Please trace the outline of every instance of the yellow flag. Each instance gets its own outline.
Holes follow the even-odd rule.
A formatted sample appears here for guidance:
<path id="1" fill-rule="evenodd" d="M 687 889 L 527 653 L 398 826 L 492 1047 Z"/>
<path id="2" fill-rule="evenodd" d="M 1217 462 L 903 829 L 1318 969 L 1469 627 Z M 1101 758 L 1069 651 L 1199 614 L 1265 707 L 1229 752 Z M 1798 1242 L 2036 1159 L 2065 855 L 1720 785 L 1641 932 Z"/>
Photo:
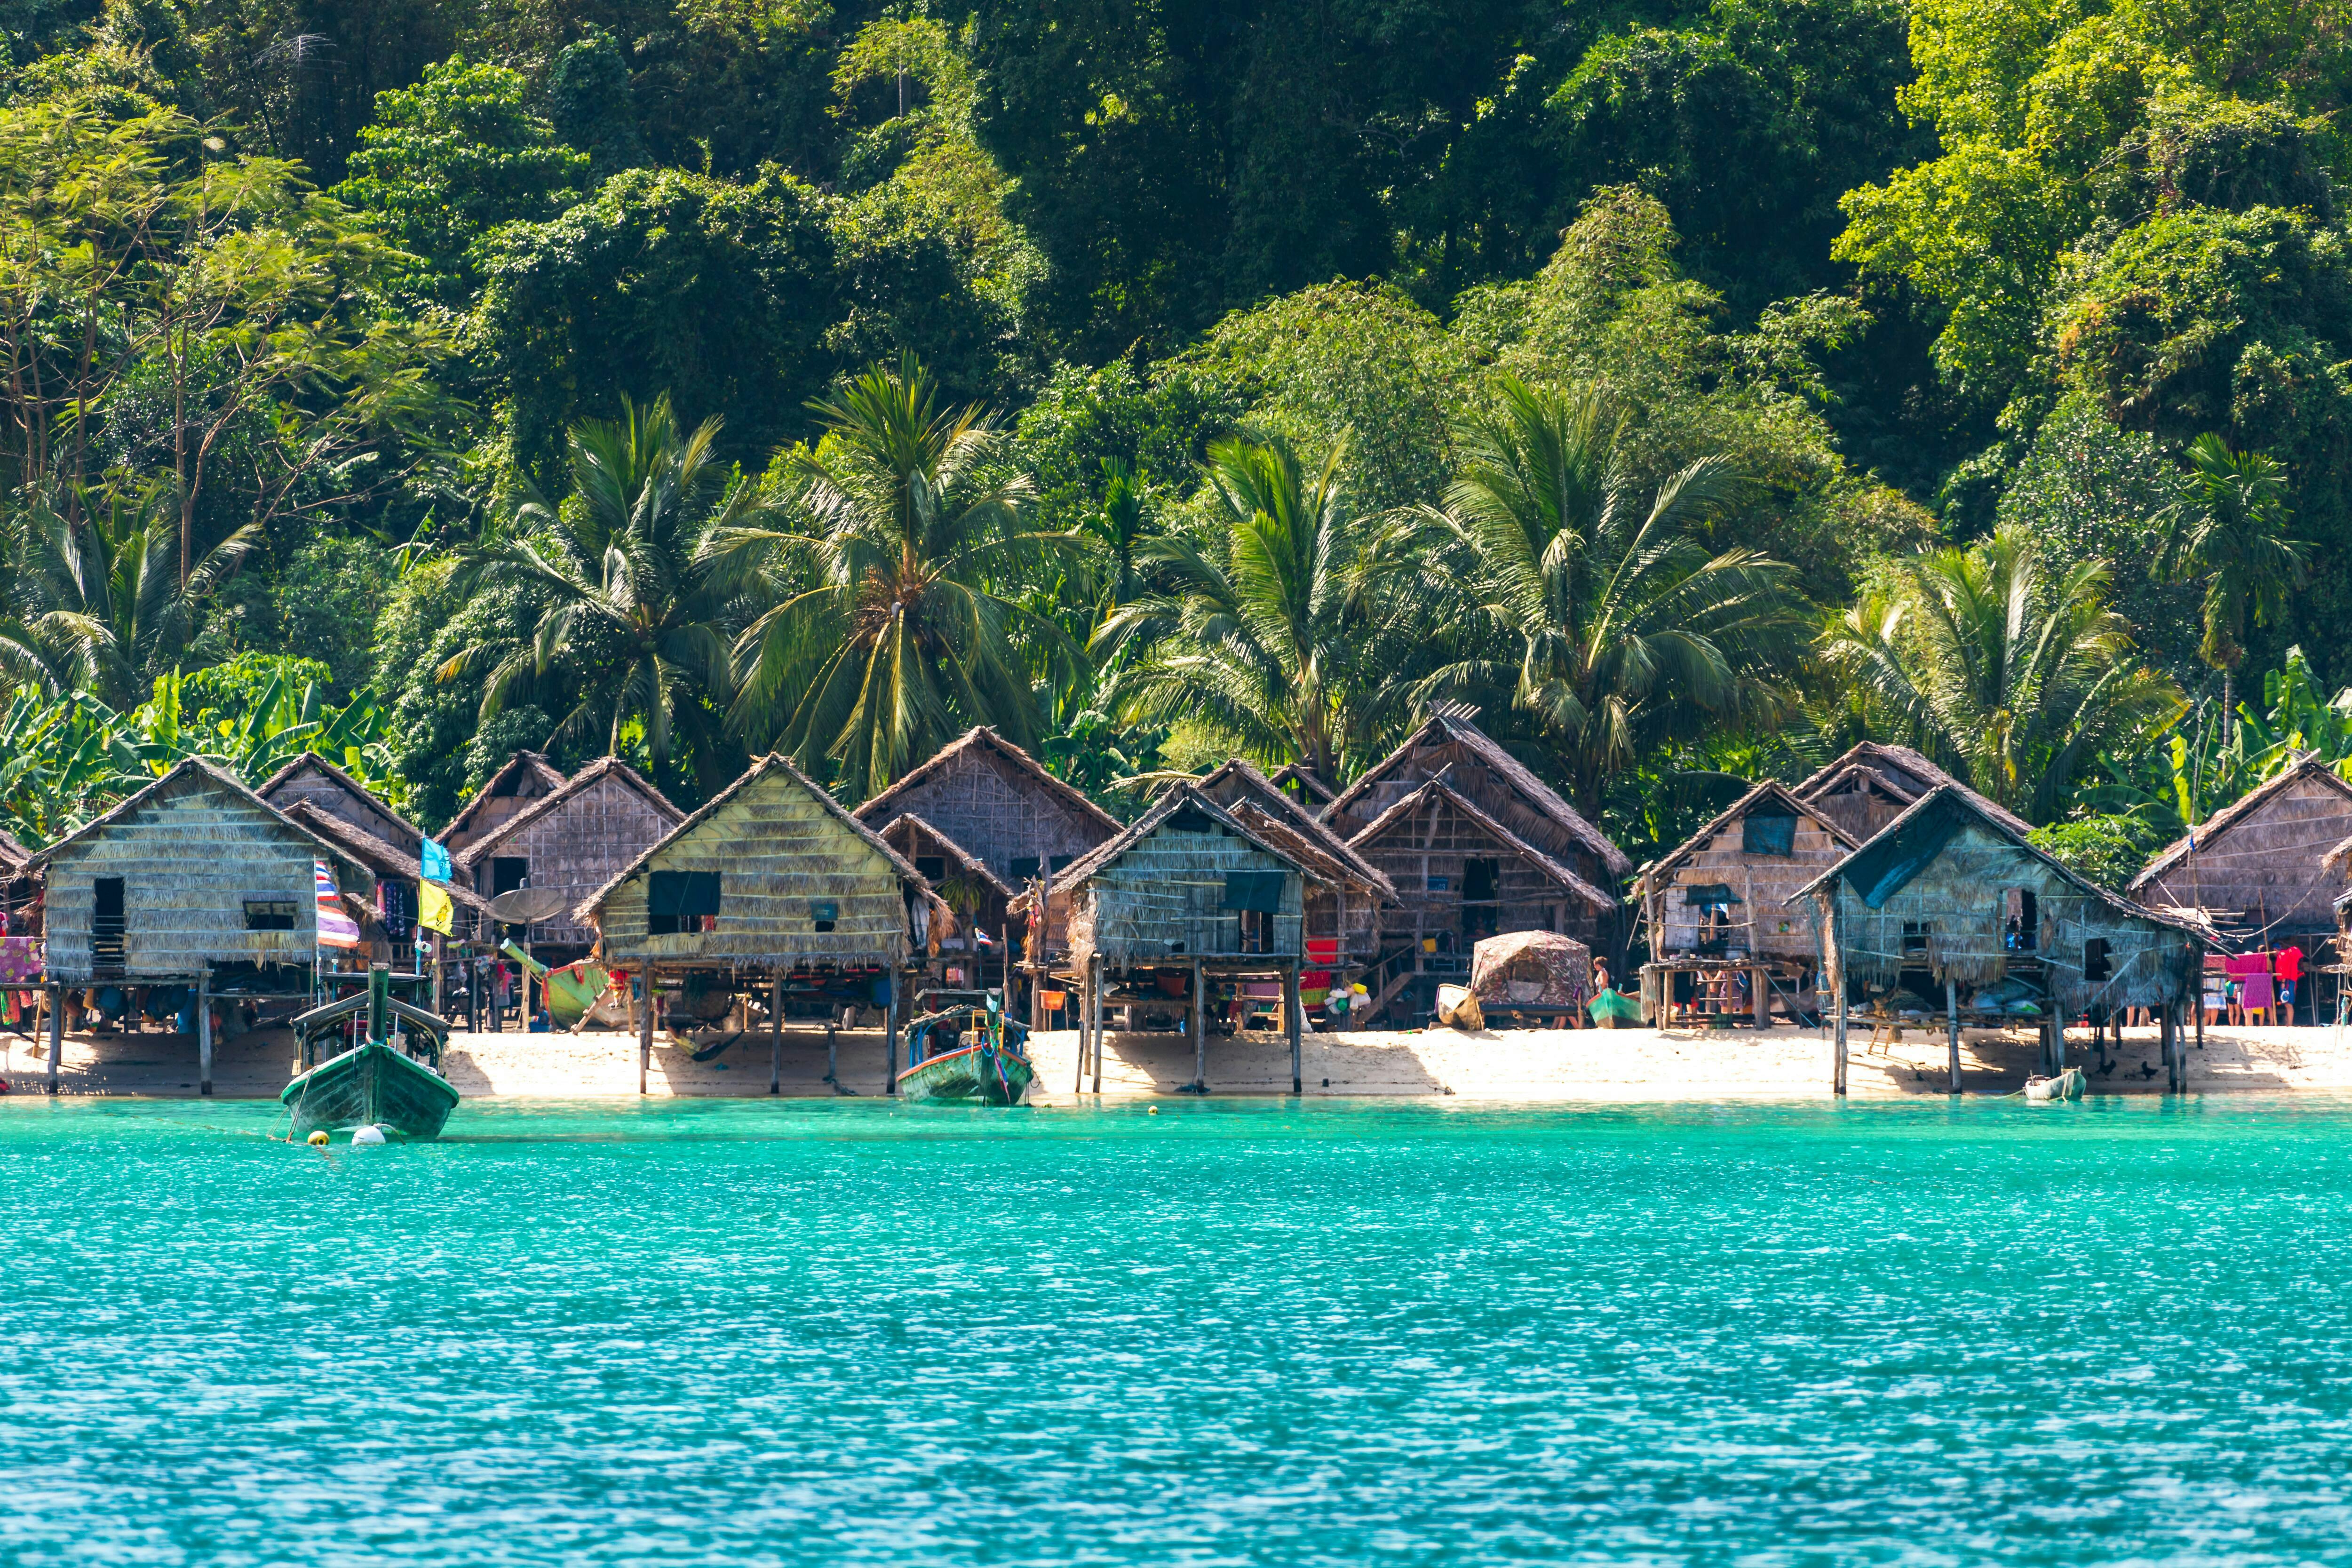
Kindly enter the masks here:
<path id="1" fill-rule="evenodd" d="M 448 891 L 444 888 L 430 881 L 422 881 L 419 885 L 419 924 L 424 928 L 446 935 L 452 933 L 453 906 Z"/>

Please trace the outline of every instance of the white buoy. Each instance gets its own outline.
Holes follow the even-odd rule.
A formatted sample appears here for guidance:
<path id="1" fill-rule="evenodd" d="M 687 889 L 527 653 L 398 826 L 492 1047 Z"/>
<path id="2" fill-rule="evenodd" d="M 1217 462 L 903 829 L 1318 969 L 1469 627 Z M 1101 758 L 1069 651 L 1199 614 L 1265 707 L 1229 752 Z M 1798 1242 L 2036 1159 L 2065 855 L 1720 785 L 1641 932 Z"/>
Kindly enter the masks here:
<path id="1" fill-rule="evenodd" d="M 352 1142 L 355 1145 L 382 1144 L 386 1142 L 385 1133 L 380 1126 L 371 1124 L 359 1127 L 353 1133 Z"/>

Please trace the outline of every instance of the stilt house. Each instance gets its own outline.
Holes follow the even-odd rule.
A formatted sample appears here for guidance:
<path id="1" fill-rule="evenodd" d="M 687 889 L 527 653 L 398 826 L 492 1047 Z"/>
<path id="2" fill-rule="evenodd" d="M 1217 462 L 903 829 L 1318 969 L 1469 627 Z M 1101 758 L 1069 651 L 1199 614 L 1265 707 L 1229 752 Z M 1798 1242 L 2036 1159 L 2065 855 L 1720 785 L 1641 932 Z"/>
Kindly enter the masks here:
<path id="1" fill-rule="evenodd" d="M 1848 1010 L 1862 1005 L 1899 1015 L 1907 998 L 1948 1021 L 1954 1088 L 1958 1087 L 1960 1024 L 2014 1025 L 2021 1016 L 2040 1020 L 2046 1063 L 2061 1066 L 2063 1022 L 2088 1012 L 2099 1019 L 2129 1006 L 2155 1009 L 2165 1020 L 2168 1061 L 2182 1073 L 2177 1050 L 2179 1009 L 2196 995 L 2208 928 L 2171 913 L 2147 909 L 2082 878 L 2032 845 L 1979 795 L 1950 784 L 1937 786 L 1849 855 L 1797 890 L 1797 907 L 1810 905 L 1822 931 L 1840 1043 L 1834 1088 L 1844 1091 L 1843 1035 Z"/>
<path id="2" fill-rule="evenodd" d="M 560 790 L 566 782 L 564 774 L 542 754 L 527 751 L 516 752 L 458 812 L 438 837 L 455 858 L 537 801 Z"/>
<path id="3" fill-rule="evenodd" d="M 1863 742 L 1798 784 L 1790 792 L 1825 816 L 1856 843 L 1868 838 L 1932 790 L 1946 785 L 1967 787 L 1915 749 Z M 2030 826 L 1979 795 L 1978 802 L 2018 833 L 2030 832 Z"/>
<path id="4" fill-rule="evenodd" d="M 363 900 L 373 898 L 373 875 L 360 856 L 277 809 L 229 773 L 193 758 L 31 858 L 46 874 L 47 975 L 55 984 L 199 984 L 217 971 L 236 969 L 247 994 L 272 990 L 271 971 L 280 972 L 285 993 L 306 994 L 317 948 L 315 863 L 326 862 L 341 893 Z"/>
<path id="5" fill-rule="evenodd" d="M 1634 868 L 1623 852 L 1466 717 L 1444 713 L 1433 718 L 1387 758 L 1360 777 L 1324 810 L 1323 820 L 1388 876 L 1412 909 L 1412 928 L 1423 941 L 1450 931 L 1465 967 L 1471 940 L 1516 929 L 1550 930 L 1583 940 L 1597 955 L 1614 955 L 1620 945 L 1615 889 Z M 1443 858 L 1460 860 L 1458 869 L 1431 869 L 1441 881 L 1415 880 L 1419 847 L 1402 837 L 1413 816 L 1395 810 L 1408 797 L 1419 798 L 1422 811 L 1442 810 L 1419 793 L 1432 781 L 1443 781 L 1447 795 L 1477 814 L 1454 822 L 1463 847 Z M 1532 886 L 1508 897 L 1501 889 L 1507 864 L 1529 868 L 1532 852 L 1556 892 L 1535 897 Z M 1566 872 L 1568 882 L 1551 876 L 1551 868 Z"/>
<path id="6" fill-rule="evenodd" d="M 913 866 L 956 916 L 957 931 L 946 945 L 969 952 L 978 952 L 977 932 L 985 929 L 995 940 L 1004 940 L 1010 919 L 1007 907 L 1018 892 L 974 855 L 915 815 L 900 814 L 879 830 L 880 838 Z"/>
<path id="7" fill-rule="evenodd" d="M 259 787 L 257 794 L 280 810 L 291 814 L 297 805 L 305 803 L 414 858 L 421 847 L 425 833 L 377 795 L 323 756 L 307 753 L 288 763 Z"/>
<path id="8" fill-rule="evenodd" d="M 2352 867 L 2352 786 L 2316 756 L 2307 754 L 2153 858 L 2127 886 L 2133 898 L 2150 907 L 2197 910 L 2256 948 L 2277 948 L 2291 941 L 2313 954 L 2336 935 L 2334 904 Z"/>
<path id="9" fill-rule="evenodd" d="M 947 837 L 1016 891 L 1041 876 L 1058 872 L 1072 861 L 1118 835 L 1121 825 L 1073 786 L 1054 776 L 1025 752 L 984 726 L 971 730 L 856 810 L 859 821 L 877 829 L 901 815 L 917 816 L 932 832 Z"/>
<path id="10" fill-rule="evenodd" d="M 1818 975 L 1817 937 L 1811 919 L 1787 902 L 1797 889 L 1851 853 L 1857 844 L 1832 817 L 1776 783 L 1761 783 L 1683 844 L 1643 871 L 1635 889 L 1651 952 L 1643 981 L 1652 1017 L 1659 1017 L 1677 984 L 1688 989 L 1700 969 L 1744 968 L 1757 1019 L 1768 1022 L 1774 990 L 1792 999 L 1811 994 Z"/>
<path id="11" fill-rule="evenodd" d="M 371 872 L 375 883 L 369 918 L 360 922 L 373 949 L 373 959 L 406 969 L 413 961 L 418 931 L 419 887 L 424 876 L 417 853 L 373 834 L 332 813 L 315 798 L 296 800 L 285 812 L 291 821 L 341 848 Z M 453 935 L 461 937 L 491 929 L 488 903 L 461 883 L 445 884 L 453 905 Z"/>
<path id="12" fill-rule="evenodd" d="M 594 761 L 553 791 L 530 800 L 452 855 L 456 877 L 484 900 L 520 887 L 558 889 L 574 902 L 605 883 L 670 834 L 685 815 L 639 773 L 614 757 Z M 533 937 L 547 963 L 564 963 L 583 956 L 596 935 L 586 924 L 566 915 L 534 925 Z"/>
<path id="13" fill-rule="evenodd" d="M 1306 939 L 1310 958 L 1318 964 L 1352 967 L 1370 963 L 1378 954 L 1381 910 L 1395 905 L 1398 894 L 1389 878 L 1272 778 L 1238 757 L 1216 768 L 1199 782 L 1202 792 L 1234 814 L 1237 819 L 1315 873 L 1305 892 Z"/>

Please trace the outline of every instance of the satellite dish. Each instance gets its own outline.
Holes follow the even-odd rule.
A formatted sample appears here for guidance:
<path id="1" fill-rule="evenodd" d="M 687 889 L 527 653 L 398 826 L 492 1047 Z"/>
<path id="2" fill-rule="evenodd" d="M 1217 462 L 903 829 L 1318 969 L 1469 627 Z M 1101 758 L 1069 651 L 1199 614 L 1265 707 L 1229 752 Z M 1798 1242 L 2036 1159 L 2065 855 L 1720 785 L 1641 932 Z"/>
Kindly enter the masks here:
<path id="1" fill-rule="evenodd" d="M 556 889 L 538 889 L 524 887 L 498 895 L 489 900 L 489 909 L 493 916 L 502 923 L 525 925 L 550 919 L 562 912 L 567 905 L 566 894 Z"/>

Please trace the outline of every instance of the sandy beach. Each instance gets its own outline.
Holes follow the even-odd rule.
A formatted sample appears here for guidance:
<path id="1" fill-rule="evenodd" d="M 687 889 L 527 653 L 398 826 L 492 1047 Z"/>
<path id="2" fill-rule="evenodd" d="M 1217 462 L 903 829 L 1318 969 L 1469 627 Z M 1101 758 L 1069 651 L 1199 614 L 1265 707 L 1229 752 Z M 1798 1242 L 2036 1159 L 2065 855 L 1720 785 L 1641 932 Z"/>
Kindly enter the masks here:
<path id="1" fill-rule="evenodd" d="M 1827 1098 L 1832 1047 L 1822 1035 L 1782 1027 L 1767 1033 L 1612 1030 L 1311 1035 L 1303 1042 L 1304 1092 L 1315 1096 L 1450 1096 L 1480 1100 L 1643 1101 Z M 635 1039 L 617 1031 L 578 1035 L 457 1034 L 446 1064 L 452 1082 L 468 1098 L 589 1099 L 634 1097 L 638 1090 Z M 2352 1091 L 2352 1041 L 2332 1027 L 2216 1030 L 2189 1054 L 2191 1091 Z M 60 1071 L 61 1092 L 79 1096 L 195 1096 L 197 1048 L 184 1035 L 151 1033 L 68 1036 Z M 772 1064 L 768 1037 L 755 1033 L 703 1063 L 685 1045 L 657 1041 L 646 1089 L 660 1096 L 766 1096 Z M 884 1038 L 878 1031 L 846 1032 L 839 1037 L 838 1089 L 827 1082 L 824 1033 L 803 1027 L 785 1036 L 779 1091 L 785 1096 L 876 1095 L 884 1091 Z M 1946 1045 L 1940 1031 L 1909 1030 L 1902 1041 L 1873 1047 L 1860 1031 L 1853 1038 L 1852 1092 L 1858 1097 L 1929 1096 L 1946 1093 Z M 1101 1092 L 1108 1098 L 1175 1094 L 1192 1079 L 1192 1054 L 1179 1036 L 1138 1033 L 1109 1037 Z M 1265 1095 L 1288 1092 L 1288 1053 L 1278 1035 L 1248 1034 L 1210 1040 L 1207 1080 L 1213 1093 Z M 293 1070 L 291 1037 L 266 1030 L 222 1045 L 215 1054 L 215 1095 L 224 1098 L 274 1098 Z M 2068 1059 L 2087 1070 L 2092 1094 L 2159 1094 L 2162 1078 L 2153 1029 L 2129 1032 L 2120 1053 L 2103 1055 L 2077 1030 Z M 1970 1033 L 1962 1052 L 1965 1093 L 2010 1093 L 2021 1089 L 2035 1058 L 2031 1037 Z M 1057 1031 L 1034 1037 L 1039 1102 L 1074 1100 L 1076 1036 Z M 16 1094 L 40 1094 L 47 1072 L 40 1041 L 0 1034 L 0 1073 Z"/>

